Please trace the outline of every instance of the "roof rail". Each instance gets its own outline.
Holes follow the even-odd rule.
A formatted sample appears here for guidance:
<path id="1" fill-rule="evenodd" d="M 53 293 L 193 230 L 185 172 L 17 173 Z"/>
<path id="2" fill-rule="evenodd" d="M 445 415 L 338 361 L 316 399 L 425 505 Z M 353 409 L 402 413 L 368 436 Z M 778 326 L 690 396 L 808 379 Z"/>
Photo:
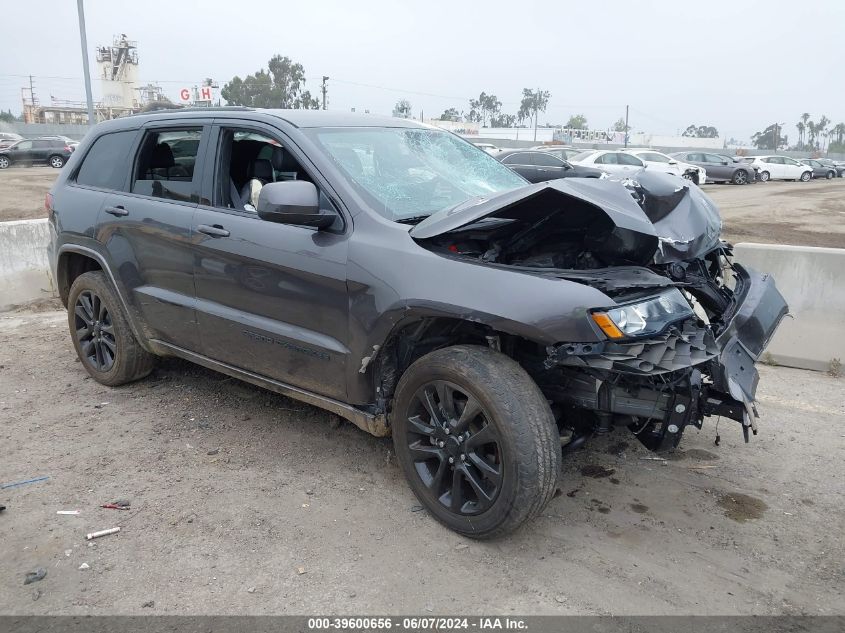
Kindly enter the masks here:
<path id="1" fill-rule="evenodd" d="M 162 108 L 153 110 L 137 112 L 127 116 L 146 116 L 164 113 L 170 114 L 188 112 L 188 113 L 201 112 L 239 111 L 254 111 L 254 108 L 243 106 L 215 106 L 203 107 L 188 107 Z"/>

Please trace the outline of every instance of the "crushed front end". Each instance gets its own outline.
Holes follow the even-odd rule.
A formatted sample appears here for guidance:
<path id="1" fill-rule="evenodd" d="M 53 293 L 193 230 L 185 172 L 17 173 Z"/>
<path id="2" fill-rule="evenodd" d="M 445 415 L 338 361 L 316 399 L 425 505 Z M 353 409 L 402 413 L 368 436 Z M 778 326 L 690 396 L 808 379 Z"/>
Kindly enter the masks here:
<path id="1" fill-rule="evenodd" d="M 690 312 L 651 335 L 611 338 L 597 344 L 562 343 L 548 347 L 543 369 L 534 373 L 544 392 L 556 403 L 576 409 L 560 419 L 576 421 L 568 427 L 574 442 L 586 435 L 608 431 L 613 426 L 627 426 L 645 446 L 654 451 L 675 448 L 688 424 L 701 428 L 705 416 L 722 416 L 740 422 L 746 441 L 750 433 L 757 434 L 755 399 L 758 376 L 755 366 L 788 308 L 770 276 L 731 263 L 729 245 L 721 244 L 702 259 L 673 263 L 676 277 L 684 269 L 696 271 L 674 281 L 674 286 L 688 302 Z M 623 291 L 613 298 L 623 304 L 631 297 Z M 666 267 L 654 266 L 660 270 L 672 277 Z M 643 293 L 637 291 L 638 300 L 642 306 Z"/>
<path id="2" fill-rule="evenodd" d="M 596 335 L 591 341 L 554 340 L 553 344 L 513 346 L 512 355 L 528 371 L 552 403 L 565 446 L 577 446 L 589 436 L 622 425 L 632 430 L 644 445 L 653 450 L 676 447 L 687 425 L 701 427 L 706 416 L 720 416 L 739 421 L 746 438 L 756 431 L 755 391 L 759 380 L 755 365 L 789 308 L 769 275 L 745 268 L 732 260 L 732 247 L 721 239 L 721 219 L 714 203 L 696 186 L 675 176 L 645 171 L 622 181 L 572 178 L 529 186 L 495 198 L 475 200 L 421 222 L 410 235 L 442 256 L 566 282 L 591 286 L 606 295 L 611 306 L 591 306 L 567 302 L 566 284 L 550 289 L 561 294 L 561 315 L 549 316 L 549 324 L 563 318 L 590 319 Z"/>

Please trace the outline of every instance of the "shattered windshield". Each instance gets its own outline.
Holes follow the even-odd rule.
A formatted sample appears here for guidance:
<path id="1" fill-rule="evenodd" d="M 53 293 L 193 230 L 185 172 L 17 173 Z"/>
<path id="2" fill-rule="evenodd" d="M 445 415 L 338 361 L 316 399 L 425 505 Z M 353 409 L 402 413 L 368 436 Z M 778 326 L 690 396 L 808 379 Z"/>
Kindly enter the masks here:
<path id="1" fill-rule="evenodd" d="M 512 190 L 526 185 L 526 181 L 480 149 L 447 132 L 429 129 L 399 128 L 318 128 L 307 131 L 378 213 L 391 220 L 398 221 L 410 218 L 422 218 L 444 209 L 452 208 L 471 198 Z"/>

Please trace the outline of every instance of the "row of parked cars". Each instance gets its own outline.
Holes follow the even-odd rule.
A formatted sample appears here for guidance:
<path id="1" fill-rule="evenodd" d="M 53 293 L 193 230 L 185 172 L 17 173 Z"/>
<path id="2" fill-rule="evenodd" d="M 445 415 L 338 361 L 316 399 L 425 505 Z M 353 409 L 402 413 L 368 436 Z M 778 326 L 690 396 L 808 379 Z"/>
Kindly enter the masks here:
<path id="1" fill-rule="evenodd" d="M 556 178 L 573 177 L 602 177 L 606 175 L 628 175 L 647 168 L 684 177 L 700 185 L 710 182 L 732 183 L 738 185 L 778 179 L 807 181 L 812 179 L 841 177 L 845 171 L 845 163 L 826 159 L 807 159 L 799 160 L 779 155 L 743 157 L 696 150 L 667 154 L 648 148 L 634 148 L 603 150 L 583 150 L 566 146 L 542 145 L 524 149 L 501 150 L 490 144 L 478 143 L 479 146 L 531 182 L 540 182 Z"/>
<path id="2" fill-rule="evenodd" d="M 46 136 L 30 139 L 26 139 L 14 133 L 0 133 L 0 169 L 5 169 L 14 164 L 19 166 L 48 165 L 57 169 L 63 167 L 79 143 L 65 136 Z"/>

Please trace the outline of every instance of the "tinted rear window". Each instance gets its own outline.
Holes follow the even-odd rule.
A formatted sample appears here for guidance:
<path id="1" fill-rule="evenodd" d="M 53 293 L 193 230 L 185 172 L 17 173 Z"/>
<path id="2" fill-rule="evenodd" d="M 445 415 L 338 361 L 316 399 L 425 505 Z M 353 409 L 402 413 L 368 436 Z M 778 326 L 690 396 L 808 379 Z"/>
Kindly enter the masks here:
<path id="1" fill-rule="evenodd" d="M 78 184 L 112 190 L 123 190 L 125 183 L 128 169 L 127 158 L 131 143 L 136 133 L 135 131 L 125 131 L 103 135 L 96 140 L 86 156 L 76 178 Z"/>

